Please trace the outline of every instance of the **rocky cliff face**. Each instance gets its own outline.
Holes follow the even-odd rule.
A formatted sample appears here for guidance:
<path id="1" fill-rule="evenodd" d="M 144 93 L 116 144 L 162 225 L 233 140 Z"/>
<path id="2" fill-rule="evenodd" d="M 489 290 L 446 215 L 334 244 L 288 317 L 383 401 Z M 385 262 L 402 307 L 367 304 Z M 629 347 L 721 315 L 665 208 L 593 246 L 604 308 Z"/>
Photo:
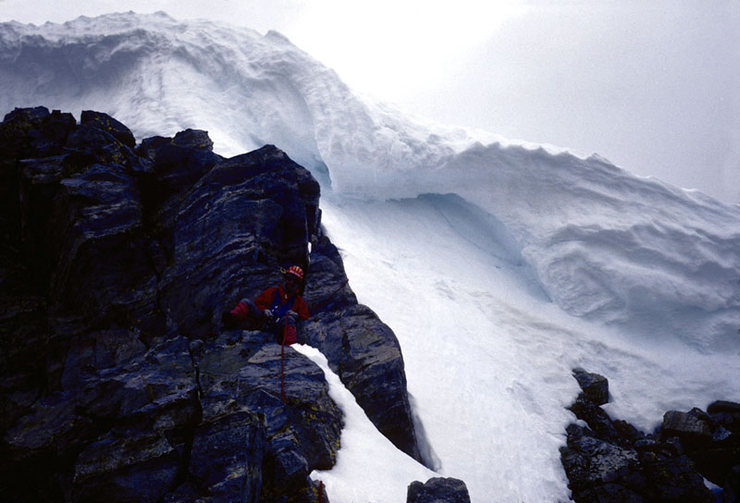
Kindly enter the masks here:
<path id="1" fill-rule="evenodd" d="M 105 114 L 83 111 L 79 125 L 70 114 L 39 108 L 14 110 L 0 125 L 0 373 L 0 495 L 11 501 L 317 501 L 319 488 L 308 478 L 311 470 L 331 467 L 339 445 L 343 414 L 329 397 L 321 369 L 290 347 L 284 353 L 285 402 L 281 398 L 281 347 L 262 331 L 220 331 L 220 314 L 242 297 L 252 297 L 279 280 L 279 267 L 297 262 L 307 270 L 306 298 L 313 315 L 301 328 L 301 340 L 320 349 L 379 430 L 411 456 L 421 459 L 408 401 L 402 355 L 394 333 L 368 308 L 358 304 L 347 283 L 339 253 L 320 228 L 319 186 L 310 173 L 272 145 L 227 160 L 215 154 L 206 132 L 188 129 L 171 138 L 149 137 L 138 144 L 127 127 Z"/>

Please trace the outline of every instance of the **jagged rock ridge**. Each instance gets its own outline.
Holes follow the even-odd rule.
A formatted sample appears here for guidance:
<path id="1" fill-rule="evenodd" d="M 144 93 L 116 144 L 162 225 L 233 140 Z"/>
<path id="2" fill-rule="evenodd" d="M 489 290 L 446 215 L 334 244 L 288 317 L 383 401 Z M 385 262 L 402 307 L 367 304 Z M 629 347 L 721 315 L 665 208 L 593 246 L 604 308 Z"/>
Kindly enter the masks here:
<path id="1" fill-rule="evenodd" d="M 688 412 L 667 411 L 659 428 L 652 434 L 643 433 L 626 421 L 613 419 L 599 406 L 609 401 L 608 383 L 605 377 L 578 368 L 574 370 L 574 376 L 583 390 L 569 409 L 586 424 L 570 424 L 567 428 L 567 445 L 561 448 L 561 460 L 569 480 L 573 500 L 580 503 L 598 502 L 611 503 L 652 501 L 735 502 L 740 496 L 740 404 L 724 401 L 716 401 L 709 405 L 707 412 L 695 408 Z M 716 489 L 713 494 L 703 480 L 708 479 Z"/>
<path id="2" fill-rule="evenodd" d="M 380 431 L 409 455 L 421 460 L 408 401 L 402 355 L 394 333 L 368 308 L 358 304 L 348 284 L 337 249 L 323 233 L 320 223 L 319 185 L 308 172 L 272 145 L 227 160 L 211 151 L 212 143 L 205 131 L 185 130 L 173 138 L 151 137 L 137 144 L 127 127 L 108 115 L 85 110 L 78 125 L 72 115 L 39 107 L 12 111 L 0 126 L 1 215 L 0 282 L 0 373 L 0 493 L 15 501 L 258 501 L 316 501 L 318 488 L 308 476 L 312 470 L 330 468 L 338 449 L 343 416 L 328 394 L 321 369 L 291 348 L 285 349 L 285 404 L 280 391 L 281 348 L 264 332 L 219 331 L 219 314 L 242 296 L 252 296 L 279 279 L 279 266 L 295 262 L 307 268 L 306 298 L 314 316 L 301 329 L 303 341 L 320 349 Z"/>

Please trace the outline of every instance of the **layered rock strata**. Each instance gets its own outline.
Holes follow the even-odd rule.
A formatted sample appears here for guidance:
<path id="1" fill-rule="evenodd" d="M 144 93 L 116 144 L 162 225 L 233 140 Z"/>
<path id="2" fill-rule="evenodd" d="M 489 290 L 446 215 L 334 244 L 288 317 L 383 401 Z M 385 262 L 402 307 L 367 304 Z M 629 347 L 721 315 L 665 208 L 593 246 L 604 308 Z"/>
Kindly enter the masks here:
<path id="1" fill-rule="evenodd" d="M 272 145 L 227 160 L 214 153 L 207 132 L 187 129 L 173 138 L 155 137 L 136 142 L 129 128 L 106 114 L 84 110 L 79 124 L 71 114 L 39 108 L 13 110 L 0 125 L 0 312 L 0 493 L 12 501 L 317 501 L 319 486 L 309 476 L 312 470 L 332 467 L 339 446 L 343 414 L 331 399 L 321 370 L 298 352 L 275 344 L 271 334 L 253 331 L 221 331 L 219 314 L 243 297 L 251 297 L 280 280 L 280 266 L 299 264 L 308 272 L 305 296 L 314 315 L 301 329 L 302 341 L 320 348 L 378 429 L 408 454 L 420 460 L 408 399 L 401 349 L 393 333 L 369 308 L 358 304 L 349 286 L 338 251 L 321 230 L 320 187 L 311 174 Z"/>

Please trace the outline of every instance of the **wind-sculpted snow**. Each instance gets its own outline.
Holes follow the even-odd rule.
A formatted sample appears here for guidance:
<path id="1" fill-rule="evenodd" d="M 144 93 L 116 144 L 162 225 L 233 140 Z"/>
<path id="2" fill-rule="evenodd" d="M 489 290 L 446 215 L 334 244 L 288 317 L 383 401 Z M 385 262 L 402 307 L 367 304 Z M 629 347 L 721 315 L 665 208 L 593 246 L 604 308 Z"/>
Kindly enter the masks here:
<path id="1" fill-rule="evenodd" d="M 138 140 L 156 134 L 172 135 L 188 128 L 207 130 L 217 153 L 227 157 L 273 143 L 310 170 L 322 185 L 323 223 L 342 253 L 353 289 L 399 336 L 416 410 L 444 474 L 466 480 L 474 501 L 565 501 L 568 497 L 567 481 L 558 457 L 577 387 L 569 373 L 577 365 L 608 376 L 615 384 L 609 411 L 649 431 L 669 408 L 686 410 L 716 399 L 740 400 L 737 376 L 740 341 L 740 207 L 724 205 L 697 192 L 684 191 L 652 179 L 639 178 L 596 156 L 584 160 L 558 149 L 507 142 L 493 134 L 414 122 L 389 108 L 359 99 L 336 75 L 276 33 L 265 34 L 208 22 L 179 22 L 163 14 L 141 15 L 126 13 L 40 26 L 0 23 L 0 113 L 22 106 L 45 106 L 73 112 L 92 109 L 106 112 L 131 127 Z M 378 484 L 361 469 L 343 471 L 346 493 L 335 489 L 338 500 L 373 500 Z M 410 480 L 395 480 L 401 493 Z"/>
<path id="2" fill-rule="evenodd" d="M 179 22 L 162 13 L 147 15 L 125 13 L 39 26 L 7 23 L 0 25 L 0 109 L 43 104 L 52 108 L 104 110 L 132 127 L 137 137 L 192 127 L 208 130 L 218 153 L 225 155 L 251 150 L 268 143 L 278 145 L 335 193 L 370 199 L 413 198 L 423 193 L 457 194 L 497 221 L 508 237 L 505 247 L 526 261 L 551 299 L 569 313 L 626 326 L 640 335 L 679 337 L 707 350 L 738 346 L 740 314 L 740 211 L 697 193 L 685 191 L 649 179 L 638 178 L 600 158 L 581 159 L 566 152 L 492 142 L 496 135 L 415 123 L 388 108 L 361 100 L 333 73 L 274 31 L 263 36 L 251 30 L 201 21 Z"/>
<path id="3" fill-rule="evenodd" d="M 449 189 L 454 180 L 456 192 L 498 217 L 521 244 L 523 258 L 537 271 L 540 282 L 553 300 L 570 313 L 624 326 L 639 336 L 656 337 L 676 337 L 700 348 L 714 350 L 737 349 L 740 343 L 740 207 L 724 205 L 699 193 L 680 190 L 653 180 L 636 177 L 597 158 L 583 160 L 567 154 L 551 155 L 541 151 L 532 152 L 518 147 L 503 148 L 494 145 L 461 153 L 437 171 L 440 179 L 436 183 Z"/>
<path id="4" fill-rule="evenodd" d="M 208 130 L 218 153 L 227 156 L 258 148 L 267 143 L 279 145 L 296 161 L 314 171 L 333 165 L 334 188 L 353 187 L 358 174 L 391 178 L 401 166 L 408 170 L 432 163 L 453 151 L 449 144 L 396 114 L 358 100 L 334 73 L 291 44 L 285 37 L 272 31 L 263 36 L 254 31 L 201 21 L 179 22 L 162 13 L 144 15 L 114 14 L 91 19 L 82 17 L 61 25 L 48 23 L 40 27 L 12 22 L 0 25 L 0 110 L 43 103 L 49 107 L 75 110 L 83 108 L 103 109 L 131 126 L 138 138 L 162 133 L 162 126 L 173 133 L 190 127 Z M 473 141 L 459 129 L 454 141 L 466 145 Z"/>

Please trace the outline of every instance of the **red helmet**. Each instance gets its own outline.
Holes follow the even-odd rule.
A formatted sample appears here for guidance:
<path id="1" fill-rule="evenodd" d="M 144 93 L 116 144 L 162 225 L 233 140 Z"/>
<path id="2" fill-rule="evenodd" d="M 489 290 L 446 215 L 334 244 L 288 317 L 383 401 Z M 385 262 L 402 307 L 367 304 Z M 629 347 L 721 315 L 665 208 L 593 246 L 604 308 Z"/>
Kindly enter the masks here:
<path id="1" fill-rule="evenodd" d="M 295 265 L 292 266 L 290 266 L 286 271 L 285 269 L 284 275 L 290 275 L 296 278 L 300 281 L 302 282 L 303 280 L 304 275 L 303 271 L 299 266 Z"/>

